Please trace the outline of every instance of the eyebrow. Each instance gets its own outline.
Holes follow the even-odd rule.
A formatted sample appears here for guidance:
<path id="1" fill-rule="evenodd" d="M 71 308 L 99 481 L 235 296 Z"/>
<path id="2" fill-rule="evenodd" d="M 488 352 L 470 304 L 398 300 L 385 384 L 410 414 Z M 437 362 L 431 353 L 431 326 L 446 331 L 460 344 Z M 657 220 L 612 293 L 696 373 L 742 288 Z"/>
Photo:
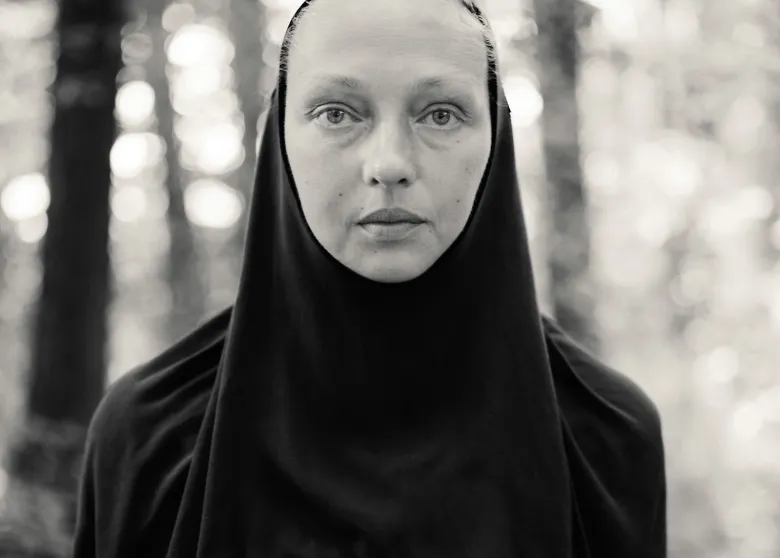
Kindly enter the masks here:
<path id="1" fill-rule="evenodd" d="M 413 86 L 412 90 L 417 93 L 433 89 L 438 89 L 450 86 L 458 86 L 465 82 L 471 85 L 476 81 L 474 78 L 464 76 L 461 78 L 453 78 L 442 76 L 434 76 L 418 80 Z M 366 85 L 359 80 L 350 76 L 340 75 L 325 75 L 316 77 L 317 84 L 316 89 L 318 90 L 322 88 L 334 85 L 345 89 L 357 91 L 367 89 Z"/>

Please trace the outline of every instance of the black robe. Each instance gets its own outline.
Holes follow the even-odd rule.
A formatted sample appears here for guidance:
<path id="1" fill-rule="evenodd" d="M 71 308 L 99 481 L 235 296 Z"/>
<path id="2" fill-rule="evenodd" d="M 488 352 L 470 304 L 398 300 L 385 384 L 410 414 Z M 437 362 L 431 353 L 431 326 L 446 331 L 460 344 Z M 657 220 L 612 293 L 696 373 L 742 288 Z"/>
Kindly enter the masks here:
<path id="1" fill-rule="evenodd" d="M 516 173 L 509 109 L 492 63 L 489 84 L 493 135 L 490 157 L 469 221 L 458 239 L 434 265 L 416 280 L 394 284 L 375 283 L 346 269 L 319 245 L 304 219 L 286 155 L 283 130 L 286 86 L 283 73 L 274 92 L 259 156 L 241 278 L 235 304 L 159 356 L 121 377 L 109 389 L 89 425 L 73 558 L 663 558 L 666 554 L 666 502 L 663 445 L 658 410 L 637 385 L 584 351 L 538 310 Z"/>

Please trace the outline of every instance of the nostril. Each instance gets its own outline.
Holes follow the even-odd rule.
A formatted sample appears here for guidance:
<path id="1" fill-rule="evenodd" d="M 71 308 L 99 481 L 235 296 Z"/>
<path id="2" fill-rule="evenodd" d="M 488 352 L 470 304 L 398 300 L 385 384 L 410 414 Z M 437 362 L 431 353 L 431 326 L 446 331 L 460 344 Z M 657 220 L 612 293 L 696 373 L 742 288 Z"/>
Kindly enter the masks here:
<path id="1" fill-rule="evenodd" d="M 374 178 L 370 180 L 372 186 L 381 186 L 385 187 L 396 186 L 403 186 L 405 187 L 410 185 L 410 180 L 406 178 L 403 178 L 395 180 L 381 180 Z"/>

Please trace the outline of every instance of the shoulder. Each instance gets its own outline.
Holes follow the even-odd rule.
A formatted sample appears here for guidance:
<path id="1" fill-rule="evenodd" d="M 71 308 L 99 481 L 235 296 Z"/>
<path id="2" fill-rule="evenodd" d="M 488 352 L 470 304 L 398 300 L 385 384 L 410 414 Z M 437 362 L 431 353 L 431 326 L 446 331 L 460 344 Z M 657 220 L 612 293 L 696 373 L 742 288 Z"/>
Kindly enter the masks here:
<path id="1" fill-rule="evenodd" d="M 95 447 L 108 450 L 117 443 L 128 440 L 135 429 L 140 427 L 150 407 L 163 404 L 180 388 L 197 382 L 214 371 L 219 362 L 230 317 L 230 308 L 215 316 L 175 344 L 150 360 L 125 373 L 109 385 L 94 413 L 88 431 L 88 440 Z M 163 414 L 155 413 L 161 419 Z"/>
<path id="2" fill-rule="evenodd" d="M 543 327 L 561 416 L 566 451 L 585 535 L 592 552 L 599 556 L 630 556 L 654 558 L 666 556 L 666 479 L 661 417 L 656 405 L 636 382 L 607 365 L 577 343 L 549 318 L 543 317 Z"/>
<path id="3" fill-rule="evenodd" d="M 647 443 L 651 448 L 662 449 L 662 429 L 660 413 L 657 406 L 637 383 L 626 375 L 609 366 L 579 344 L 562 330 L 560 326 L 548 317 L 542 317 L 543 328 L 556 384 L 564 405 L 577 403 L 577 407 L 591 407 L 595 413 L 605 420 L 612 418 Z"/>
<path id="4" fill-rule="evenodd" d="M 167 520 L 170 512 L 162 507 L 177 499 L 173 492 L 194 445 L 215 379 L 230 318 L 230 308 L 211 319 L 161 354 L 129 371 L 110 384 L 94 412 L 88 429 L 82 473 L 75 541 L 76 557 L 93 555 L 85 546 L 96 545 L 99 556 L 119 556 L 117 546 L 132 544 L 134 536 L 153 522 Z M 162 478 L 171 481 L 175 476 L 177 481 L 165 485 L 173 487 L 170 498 L 162 498 L 160 494 L 146 494 Z"/>

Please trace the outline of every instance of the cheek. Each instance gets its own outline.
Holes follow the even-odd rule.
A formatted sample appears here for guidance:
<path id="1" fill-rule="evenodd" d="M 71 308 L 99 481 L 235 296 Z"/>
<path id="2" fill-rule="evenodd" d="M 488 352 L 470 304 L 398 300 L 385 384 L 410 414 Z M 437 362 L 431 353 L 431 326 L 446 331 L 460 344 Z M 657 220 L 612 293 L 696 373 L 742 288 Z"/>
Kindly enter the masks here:
<path id="1" fill-rule="evenodd" d="M 316 229 L 328 228 L 343 221 L 347 211 L 346 204 L 349 182 L 345 162 L 335 153 L 329 151 L 327 147 L 318 145 L 314 142 L 309 141 L 297 144 L 308 147 L 288 149 L 288 157 L 298 193 L 307 221 Z"/>
<path id="2" fill-rule="evenodd" d="M 478 150 L 463 150 L 449 165 L 443 166 L 446 174 L 441 175 L 443 179 L 439 187 L 441 196 L 440 209 L 445 222 L 452 223 L 452 227 L 460 227 L 464 226 L 473 205 L 484 171 L 488 155 Z"/>

